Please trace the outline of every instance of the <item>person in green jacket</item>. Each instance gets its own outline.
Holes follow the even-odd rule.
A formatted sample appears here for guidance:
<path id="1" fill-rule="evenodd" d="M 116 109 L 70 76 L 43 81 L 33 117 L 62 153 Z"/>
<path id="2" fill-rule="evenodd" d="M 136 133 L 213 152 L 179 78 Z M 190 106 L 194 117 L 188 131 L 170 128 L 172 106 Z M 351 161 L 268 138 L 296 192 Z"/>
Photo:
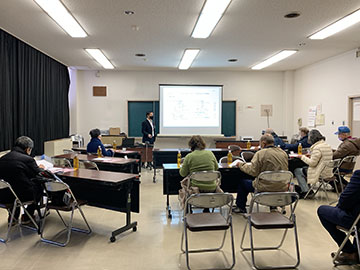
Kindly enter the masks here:
<path id="1" fill-rule="evenodd" d="M 206 145 L 204 141 L 201 136 L 197 135 L 192 136 L 188 144 L 192 152 L 187 155 L 186 156 L 182 165 L 180 169 L 180 174 L 183 178 L 187 176 L 194 172 L 205 171 L 216 171 L 218 168 L 218 163 L 214 155 L 211 151 L 205 150 Z M 203 181 L 199 182 L 192 179 L 191 185 L 198 187 L 200 192 L 214 192 L 216 189 L 216 180 L 204 182 Z"/>

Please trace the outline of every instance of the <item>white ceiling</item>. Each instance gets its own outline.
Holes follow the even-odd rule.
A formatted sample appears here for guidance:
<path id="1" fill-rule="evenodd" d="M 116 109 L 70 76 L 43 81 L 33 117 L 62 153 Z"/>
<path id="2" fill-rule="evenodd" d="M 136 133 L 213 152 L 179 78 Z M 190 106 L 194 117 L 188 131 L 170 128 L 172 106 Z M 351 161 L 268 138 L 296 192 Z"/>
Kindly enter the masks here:
<path id="1" fill-rule="evenodd" d="M 201 52 L 195 60 L 190 70 L 249 70 L 250 67 L 283 49 L 299 49 L 298 53 L 283 61 L 265 69 L 275 71 L 296 69 L 355 48 L 360 47 L 360 23 L 344 31 L 324 40 L 307 40 L 309 35 L 359 8 L 360 0 L 233 0 L 209 39 L 192 39 L 190 35 L 205 0 L 64 0 L 62 1 L 90 36 L 82 39 L 74 39 L 67 34 L 32 0 L 0 0 L 0 27 L 63 63 L 69 66 L 76 66 L 82 69 L 102 69 L 83 49 L 87 48 L 101 48 L 118 70 L 176 70 L 185 48 L 200 48 Z M 301 16 L 295 19 L 285 19 L 284 15 L 293 11 L 301 12 Z M 135 57 L 135 53 L 146 53 L 146 59 Z M 124 14 L 124 10 L 132 10 L 136 14 L 129 16 Z M 234 63 L 228 63 L 229 58 L 236 58 L 240 61 Z M 138 25 L 139 31 L 132 30 L 132 25 Z"/>

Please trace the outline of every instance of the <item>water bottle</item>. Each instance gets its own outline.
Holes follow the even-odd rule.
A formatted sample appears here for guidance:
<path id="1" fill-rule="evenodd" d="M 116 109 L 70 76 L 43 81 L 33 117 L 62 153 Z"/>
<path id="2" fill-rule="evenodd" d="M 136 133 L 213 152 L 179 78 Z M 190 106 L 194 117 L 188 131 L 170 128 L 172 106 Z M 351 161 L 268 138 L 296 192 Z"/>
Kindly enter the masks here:
<path id="1" fill-rule="evenodd" d="M 177 156 L 177 167 L 180 168 L 181 162 L 181 153 L 179 149 Z"/>
<path id="2" fill-rule="evenodd" d="M 116 142 L 114 139 L 113 144 L 113 149 L 115 153 L 117 147 Z"/>
<path id="3" fill-rule="evenodd" d="M 73 159 L 73 166 L 75 170 L 78 170 L 79 168 L 79 159 L 77 155 L 75 155 L 75 157 Z"/>
<path id="4" fill-rule="evenodd" d="M 298 148 L 298 155 L 302 155 L 302 147 L 301 143 L 299 143 Z"/>
<path id="5" fill-rule="evenodd" d="M 248 140 L 246 145 L 248 150 L 251 148 L 251 144 L 250 140 Z"/>
<path id="6" fill-rule="evenodd" d="M 97 150 L 97 154 L 98 158 L 101 158 L 102 157 L 102 153 L 100 145 L 99 145 Z"/>
<path id="7" fill-rule="evenodd" d="M 231 151 L 229 149 L 227 156 L 227 162 L 230 167 L 231 162 L 232 164 L 233 159 Z"/>

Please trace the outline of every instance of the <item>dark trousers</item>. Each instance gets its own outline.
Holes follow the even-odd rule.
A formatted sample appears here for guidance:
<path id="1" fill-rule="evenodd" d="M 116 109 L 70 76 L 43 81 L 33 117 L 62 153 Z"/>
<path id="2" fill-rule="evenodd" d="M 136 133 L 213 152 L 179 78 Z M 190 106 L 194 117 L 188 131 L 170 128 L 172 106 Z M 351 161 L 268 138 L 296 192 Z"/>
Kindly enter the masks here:
<path id="1" fill-rule="evenodd" d="M 349 230 L 356 218 L 347 214 L 346 212 L 339 208 L 326 205 L 322 205 L 317 209 L 318 216 L 321 222 L 324 227 L 339 246 L 341 245 L 346 236 L 346 234 L 336 228 L 337 225 Z M 354 240 L 353 244 L 349 241 L 347 241 L 342 251 L 348 253 L 352 253 L 357 252 L 356 241 Z"/>
<path id="2" fill-rule="evenodd" d="M 236 204 L 240 209 L 244 210 L 246 209 L 246 205 L 247 197 L 250 192 L 254 192 L 254 189 L 252 185 L 253 180 L 245 179 L 241 179 L 239 182 L 238 191 L 236 200 Z"/>

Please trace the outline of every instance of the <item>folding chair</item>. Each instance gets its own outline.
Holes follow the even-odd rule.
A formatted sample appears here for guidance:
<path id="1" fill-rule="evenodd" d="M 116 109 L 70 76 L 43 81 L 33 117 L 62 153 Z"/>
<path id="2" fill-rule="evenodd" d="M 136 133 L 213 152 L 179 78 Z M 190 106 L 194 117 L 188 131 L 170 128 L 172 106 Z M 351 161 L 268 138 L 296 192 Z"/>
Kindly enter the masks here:
<path id="1" fill-rule="evenodd" d="M 232 213 L 233 195 L 226 193 L 202 193 L 200 194 L 193 194 L 186 200 L 183 219 L 184 225 L 181 241 L 181 250 L 186 256 L 186 260 L 187 268 L 190 270 L 189 253 L 212 252 L 219 251 L 223 248 L 226 236 L 227 230 L 230 229 L 232 254 L 232 264 L 227 268 L 220 268 L 223 269 L 232 269 L 235 264 L 235 254 L 233 230 L 232 217 Z M 198 249 L 194 249 L 190 250 L 189 247 L 188 230 L 192 232 L 214 231 L 219 230 L 224 230 L 224 235 L 220 246 L 216 248 Z M 217 208 L 220 210 L 212 213 L 190 213 L 189 209 L 193 206 L 199 208 Z M 185 239 L 185 250 L 184 247 L 184 237 Z"/>
<path id="2" fill-rule="evenodd" d="M 225 157 L 220 158 L 219 163 L 221 164 L 228 163 L 228 159 L 227 156 L 223 156 Z M 238 160 L 243 160 L 239 157 L 233 157 L 233 161 Z"/>
<path id="3" fill-rule="evenodd" d="M 344 157 L 341 161 L 339 165 L 335 168 L 334 173 L 338 180 L 340 184 L 341 190 L 340 194 L 344 189 L 343 183 L 341 178 L 347 175 L 351 175 L 352 173 L 353 168 L 355 167 L 356 161 L 358 156 L 352 155 L 350 156 Z M 342 166 L 346 164 L 349 165 L 350 165 L 351 171 L 346 173 L 341 171 Z"/>
<path id="4" fill-rule="evenodd" d="M 88 169 L 94 169 L 98 171 L 99 171 L 99 169 L 96 163 L 91 161 L 81 161 L 83 160 L 79 161 L 79 168 Z"/>
<path id="5" fill-rule="evenodd" d="M 14 202 L 12 203 L 0 203 L 0 208 L 6 209 L 10 215 L 10 220 L 8 223 L 8 229 L 5 238 L 0 238 L 1 242 L 5 243 L 8 241 L 10 232 L 14 222 L 15 222 L 14 218 L 16 209 L 18 207 L 22 207 L 24 211 L 24 212 L 29 218 L 31 222 L 38 231 L 39 228 L 37 224 L 33 218 L 26 209 L 25 205 L 26 206 L 35 203 L 35 201 L 31 201 L 21 202 L 21 201 L 16 194 L 9 183 L 1 179 L 0 180 L 0 190 L 4 190 L 8 189 L 11 193 L 14 198 Z"/>
<path id="6" fill-rule="evenodd" d="M 297 231 L 296 218 L 294 213 L 299 197 L 296 192 L 263 192 L 255 194 L 251 201 L 249 213 L 247 217 L 248 221 L 244 229 L 240 246 L 243 251 L 251 251 L 251 258 L 253 267 L 257 269 L 283 269 L 296 268 L 300 262 L 300 255 Z M 297 259 L 295 265 L 273 266 L 258 266 L 255 261 L 255 251 L 274 250 L 280 249 L 285 239 L 287 232 L 290 228 L 294 229 L 295 242 Z M 280 242 L 277 246 L 255 247 L 253 237 L 253 228 L 260 230 L 284 229 L 284 232 Z M 288 217 L 278 212 L 253 212 L 254 203 L 271 207 L 281 207 L 290 206 L 290 213 Z M 249 227 L 250 247 L 243 247 L 247 227 Z"/>
<path id="7" fill-rule="evenodd" d="M 76 153 L 75 152 L 75 151 L 70 149 L 63 149 L 63 153 L 66 154 Z"/>
<path id="8" fill-rule="evenodd" d="M 309 194 L 311 190 L 315 190 L 313 197 L 318 193 L 321 188 L 324 192 L 328 202 L 330 204 L 335 203 L 329 201 L 328 192 L 327 194 L 326 186 L 329 182 L 333 182 L 335 187 L 336 192 L 338 197 L 340 196 L 336 183 L 336 179 L 335 177 L 325 178 L 321 175 L 325 170 L 330 169 L 333 171 L 336 168 L 341 164 L 340 159 L 336 159 L 330 161 L 325 164 L 320 174 L 319 181 L 311 185 L 307 193 L 305 194 L 304 199 L 307 199 Z M 318 187 L 316 187 L 317 183 L 319 183 Z"/>
<path id="9" fill-rule="evenodd" d="M 190 188 L 192 180 L 193 181 L 195 181 L 200 184 L 199 189 L 201 193 L 201 185 L 202 183 L 206 185 L 208 183 L 212 181 L 215 181 L 217 187 L 221 185 L 221 173 L 218 171 L 202 171 L 200 172 L 193 172 L 189 177 L 188 185 L 188 189 Z"/>
<path id="10" fill-rule="evenodd" d="M 68 159 L 64 158 L 52 158 L 52 159 L 54 166 L 58 167 L 62 167 L 65 168 L 63 167 L 71 168 L 72 166 L 71 162 Z"/>
<path id="11" fill-rule="evenodd" d="M 252 159 L 254 155 L 254 153 L 250 151 L 243 151 L 242 153 L 241 151 L 241 156 L 244 161 L 247 162 L 251 162 Z"/>
<path id="12" fill-rule="evenodd" d="M 340 253 L 348 240 L 349 240 L 350 236 L 353 236 L 354 239 L 352 240 L 356 241 L 358 254 L 360 259 L 360 247 L 359 238 L 358 225 L 357 225 L 360 219 L 360 213 L 355 220 L 350 228 L 348 229 L 342 228 L 344 227 L 337 226 L 336 225 L 337 229 L 344 231 L 346 234 L 346 236 L 339 248 L 335 254 L 335 255 L 333 258 L 333 262 L 336 267 L 337 265 L 336 260 L 337 260 Z"/>
<path id="13" fill-rule="evenodd" d="M 240 157 L 241 147 L 237 145 L 229 145 L 228 148 L 233 156 L 237 156 Z"/>
<path id="14" fill-rule="evenodd" d="M 64 242 L 60 242 L 48 239 L 44 237 L 44 229 L 46 216 L 42 219 L 40 231 L 41 233 L 41 241 L 52 244 L 64 247 L 69 243 L 72 230 L 88 234 L 92 233 L 89 225 L 81 208 L 81 206 L 87 203 L 84 201 L 76 200 L 76 199 L 68 185 L 59 179 L 56 180 L 51 180 L 44 184 L 46 193 L 48 194 L 48 199 L 45 205 L 46 212 L 51 209 L 56 211 L 64 225 L 65 225 L 65 229 L 56 234 L 57 235 L 67 229 L 67 238 Z M 76 209 L 78 209 L 87 227 L 87 230 L 77 228 L 73 227 L 73 216 Z M 57 192 L 61 192 L 64 191 L 64 205 L 53 204 L 51 197 L 52 193 Z M 67 224 L 64 219 L 60 213 L 60 211 L 71 212 L 70 219 Z"/>

